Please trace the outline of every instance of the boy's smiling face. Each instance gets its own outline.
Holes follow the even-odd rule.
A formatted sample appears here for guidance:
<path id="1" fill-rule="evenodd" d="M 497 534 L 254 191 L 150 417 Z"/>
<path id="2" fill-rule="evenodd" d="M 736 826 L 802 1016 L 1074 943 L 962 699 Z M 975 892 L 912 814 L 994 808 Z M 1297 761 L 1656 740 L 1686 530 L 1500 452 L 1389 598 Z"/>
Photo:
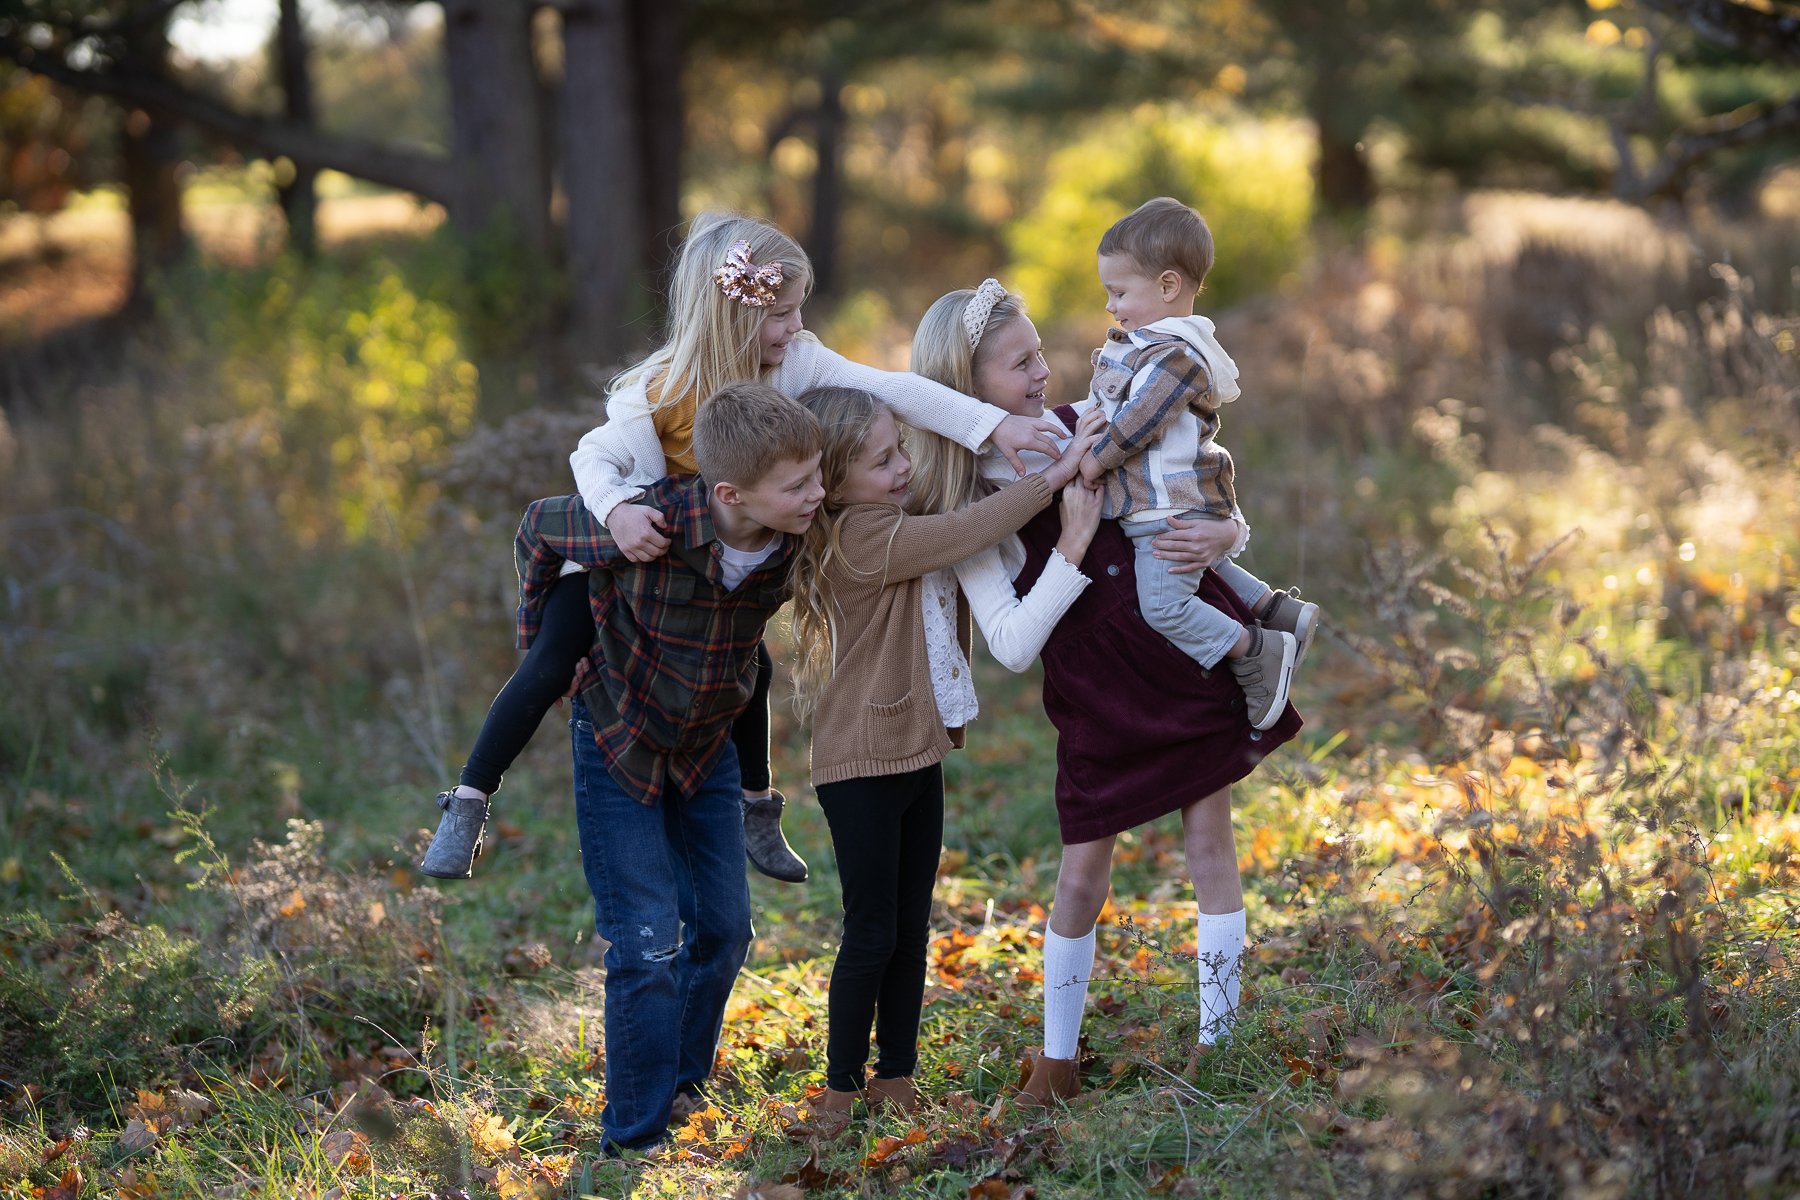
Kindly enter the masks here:
<path id="1" fill-rule="evenodd" d="M 1122 254 L 1100 254 L 1098 258 L 1099 277 L 1107 296 L 1107 310 L 1122 329 L 1129 331 L 1168 317 L 1190 315 L 1192 310 L 1192 293 L 1178 271 L 1166 270 L 1155 276 L 1148 276 L 1133 257 Z"/>
<path id="2" fill-rule="evenodd" d="M 771 467 L 755 484 L 748 486 L 721 485 L 730 489 L 730 503 L 754 524 L 784 534 L 804 534 L 810 526 L 824 497 L 820 471 L 821 455 L 815 454 L 805 460 L 784 460 Z"/>

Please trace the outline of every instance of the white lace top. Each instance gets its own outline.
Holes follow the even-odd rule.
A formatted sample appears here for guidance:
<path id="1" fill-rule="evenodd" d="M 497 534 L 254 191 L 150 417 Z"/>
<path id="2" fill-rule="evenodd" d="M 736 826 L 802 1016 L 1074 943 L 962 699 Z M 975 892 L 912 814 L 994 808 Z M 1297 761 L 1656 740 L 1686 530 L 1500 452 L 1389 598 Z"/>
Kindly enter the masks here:
<path id="1" fill-rule="evenodd" d="M 936 705 L 945 728 L 965 727 L 979 714 L 978 702 L 968 662 L 961 649 L 957 634 L 958 581 L 955 568 L 947 568 L 926 574 L 920 579 L 926 647 Z"/>

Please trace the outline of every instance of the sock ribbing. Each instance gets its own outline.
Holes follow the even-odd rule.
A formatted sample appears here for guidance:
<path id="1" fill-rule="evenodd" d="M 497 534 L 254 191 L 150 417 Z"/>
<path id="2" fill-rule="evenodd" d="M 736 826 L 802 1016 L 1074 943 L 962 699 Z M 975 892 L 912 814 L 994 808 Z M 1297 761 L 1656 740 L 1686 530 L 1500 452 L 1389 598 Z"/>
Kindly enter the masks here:
<path id="1" fill-rule="evenodd" d="M 1247 925 L 1245 911 L 1240 909 L 1233 913 L 1221 914 L 1199 913 L 1196 935 L 1196 951 L 1198 960 L 1200 1025 L 1198 1041 L 1203 1045 L 1210 1045 L 1225 1033 L 1232 1021 L 1239 1001 L 1243 957 Z"/>
<path id="2" fill-rule="evenodd" d="M 1081 938 L 1067 938 L 1046 927 L 1044 950 L 1044 1053 L 1048 1058 L 1071 1059 L 1076 1055 L 1088 987 L 1095 958 L 1095 932 L 1092 928 Z"/>

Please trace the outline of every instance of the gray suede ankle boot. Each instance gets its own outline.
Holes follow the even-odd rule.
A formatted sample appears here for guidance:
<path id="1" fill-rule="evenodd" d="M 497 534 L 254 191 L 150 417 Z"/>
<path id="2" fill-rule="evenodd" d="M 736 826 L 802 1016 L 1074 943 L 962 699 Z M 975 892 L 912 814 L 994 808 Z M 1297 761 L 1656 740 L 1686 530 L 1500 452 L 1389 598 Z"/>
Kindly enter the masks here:
<path id="1" fill-rule="evenodd" d="M 781 792 L 772 789 L 768 797 L 743 799 L 744 828 L 747 853 L 751 865 L 762 874 L 783 882 L 800 883 L 807 881 L 809 873 L 807 865 L 792 849 L 786 840 L 781 827 L 781 818 L 785 805 L 785 799 Z"/>
<path id="2" fill-rule="evenodd" d="M 439 826 L 419 866 L 421 873 L 437 878 L 462 879 L 471 877 L 473 864 L 483 849 L 485 824 L 490 814 L 490 800 L 460 796 L 452 789 L 440 793 L 435 799 L 443 814 Z"/>

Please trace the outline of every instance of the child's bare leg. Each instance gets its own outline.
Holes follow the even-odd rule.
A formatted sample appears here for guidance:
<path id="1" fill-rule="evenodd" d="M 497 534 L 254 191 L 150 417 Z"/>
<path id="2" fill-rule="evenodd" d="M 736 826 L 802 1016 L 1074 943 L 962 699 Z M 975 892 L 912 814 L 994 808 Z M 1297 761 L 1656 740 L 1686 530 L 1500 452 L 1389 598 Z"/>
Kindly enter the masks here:
<path id="1" fill-rule="evenodd" d="M 1185 807 L 1182 816 L 1187 867 L 1200 911 L 1213 914 L 1234 912 L 1243 908 L 1243 896 L 1231 820 L 1230 789 L 1225 788 Z"/>
<path id="2" fill-rule="evenodd" d="M 1199 1041 L 1208 1046 L 1228 1029 L 1240 995 L 1241 966 L 1246 932 L 1243 896 L 1231 823 L 1230 792 L 1228 787 L 1182 809 L 1182 815 L 1187 863 L 1198 907 L 1196 940 L 1201 1018 Z"/>
<path id="3" fill-rule="evenodd" d="M 1092 931 L 1110 892 L 1110 870 L 1115 838 L 1111 836 L 1094 841 L 1064 846 L 1050 921 L 1049 928 L 1063 937 L 1081 937 Z"/>

